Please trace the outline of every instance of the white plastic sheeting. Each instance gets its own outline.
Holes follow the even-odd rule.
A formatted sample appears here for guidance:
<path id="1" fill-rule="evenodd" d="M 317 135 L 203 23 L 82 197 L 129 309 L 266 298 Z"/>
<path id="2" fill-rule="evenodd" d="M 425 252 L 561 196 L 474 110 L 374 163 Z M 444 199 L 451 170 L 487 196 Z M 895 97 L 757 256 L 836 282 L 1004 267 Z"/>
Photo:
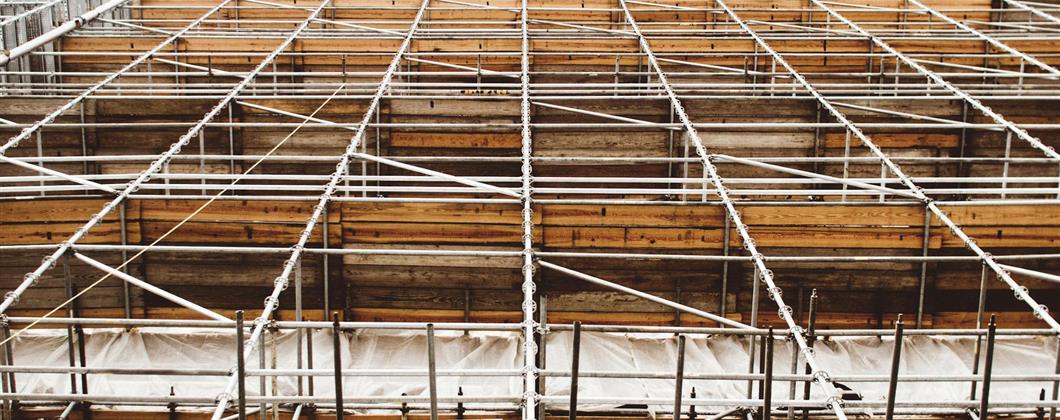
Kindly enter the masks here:
<path id="1" fill-rule="evenodd" d="M 236 348 L 234 333 L 211 330 L 145 328 L 126 332 L 120 329 L 86 330 L 86 364 L 90 367 L 230 369 L 235 366 Z M 425 333 L 399 333 L 367 330 L 345 335 L 340 342 L 344 369 L 427 369 Z M 438 333 L 436 337 L 436 358 L 439 369 L 517 369 L 520 339 L 514 335 L 486 334 L 469 335 Z M 223 391 L 227 378 L 220 376 L 159 376 L 98 374 L 89 376 L 90 394 L 168 396 L 172 386 L 175 395 L 186 397 L 214 397 Z M 17 339 L 14 358 L 17 365 L 69 366 L 65 330 L 29 332 Z M 385 376 L 381 377 L 346 377 L 343 386 L 345 396 L 428 395 L 426 377 Z M 514 396 L 520 393 L 518 380 L 500 377 L 470 378 L 442 377 L 438 379 L 439 395 L 455 395 L 461 386 L 466 396 Z M 297 365 L 297 340 L 293 331 L 266 334 L 265 368 L 294 369 Z M 69 374 L 16 374 L 16 383 L 21 393 L 66 393 L 70 391 Z M 330 331 L 316 331 L 313 335 L 314 369 L 333 369 L 333 340 Z M 292 377 L 280 377 L 274 382 L 270 377 L 266 381 L 268 395 L 297 395 L 297 380 Z M 333 377 L 315 378 L 315 395 L 334 396 Z M 247 395 L 260 395 L 259 379 L 255 377 L 247 381 Z M 258 356 L 247 359 L 247 369 L 260 368 Z"/>
<path id="2" fill-rule="evenodd" d="M 205 329 L 143 329 L 127 332 L 120 329 L 92 329 L 85 331 L 88 367 L 126 367 L 231 369 L 235 362 L 234 332 Z M 581 371 L 673 372 L 676 361 L 676 340 L 673 335 L 588 333 L 582 334 Z M 427 369 L 425 333 L 369 330 L 345 334 L 340 344 L 345 369 Z M 520 337 L 514 333 L 438 332 L 436 345 L 438 369 L 520 369 Z M 836 337 L 816 343 L 817 359 L 833 377 L 870 374 L 885 375 L 889 372 L 893 342 L 890 337 Z M 976 338 L 912 336 L 905 338 L 901 374 L 940 375 L 971 374 Z M 89 375 L 89 390 L 93 394 L 169 396 L 171 386 L 177 396 L 214 397 L 224 388 L 225 377 L 197 376 Z M 745 373 L 748 369 L 748 338 L 694 335 L 688 337 L 685 373 Z M 995 357 L 994 374 L 1053 374 L 1057 352 L 1057 338 L 998 336 Z M 673 398 L 673 379 L 628 379 L 580 378 L 578 395 L 585 398 Z M 14 358 L 17 365 L 68 366 L 65 330 L 31 330 L 17 339 Z M 343 394 L 356 397 L 409 395 L 427 396 L 426 377 L 385 376 L 381 377 L 346 377 Z M 521 383 L 518 377 L 463 377 L 439 376 L 439 396 L 454 396 L 460 386 L 466 396 L 519 396 Z M 957 401 L 969 398 L 970 383 L 902 382 L 898 388 L 898 401 Z M 292 331 L 267 334 L 265 366 L 283 369 L 296 367 L 296 338 Z M 991 389 L 992 401 L 1036 401 L 1041 389 L 1051 389 L 1051 382 L 995 382 Z M 21 374 L 15 379 L 21 393 L 69 393 L 69 374 Z M 685 380 L 686 394 L 695 386 L 698 398 L 745 398 L 747 381 Z M 551 332 L 546 345 L 548 370 L 569 371 L 572 332 Z M 312 337 L 316 370 L 333 368 L 331 331 L 317 331 Z M 845 382 L 870 401 L 884 401 L 887 382 Z M 791 372 L 791 349 L 787 340 L 777 339 L 774 365 L 777 373 Z M 267 394 L 295 395 L 297 390 L 295 378 L 267 379 Z M 546 396 L 569 396 L 569 377 L 551 377 L 546 380 Z M 316 395 L 333 396 L 333 378 L 317 377 L 315 385 Z M 777 381 L 774 397 L 787 399 L 789 383 Z M 248 380 L 248 395 L 258 395 L 258 378 Z M 258 368 L 258 356 L 248 360 L 248 369 Z M 814 389 L 813 398 L 822 398 Z"/>
<path id="3" fill-rule="evenodd" d="M 580 371 L 675 372 L 678 340 L 672 337 L 583 333 Z M 976 343 L 975 337 L 950 337 L 908 336 L 904 341 L 900 373 L 904 375 L 971 375 Z M 889 374 L 893 347 L 893 337 L 837 337 L 816 342 L 815 351 L 817 360 L 832 377 L 847 375 L 881 375 L 885 378 Z M 1057 340 L 1053 337 L 999 337 L 996 342 L 993 371 L 995 375 L 1046 375 L 1054 372 L 1057 354 Z M 686 342 L 685 374 L 728 373 L 748 373 L 748 339 L 729 336 L 689 336 Z M 666 379 L 637 379 L 581 378 L 579 382 L 579 398 L 644 397 L 673 399 L 674 381 Z M 971 388 L 970 382 L 903 382 L 898 386 L 897 401 L 968 401 Z M 685 395 L 695 386 L 698 399 L 741 399 L 747 397 L 747 381 L 686 380 L 684 381 Z M 1037 401 L 1042 388 L 1052 391 L 1050 382 L 994 382 L 991 387 L 991 401 Z M 553 333 L 548 343 L 547 354 L 549 366 L 555 370 L 569 370 L 572 332 Z M 887 383 L 881 382 L 841 382 L 861 393 L 866 401 L 886 401 Z M 791 373 L 792 348 L 789 341 L 777 339 L 774 352 L 774 374 Z M 546 388 L 548 395 L 569 395 L 569 378 L 551 378 Z M 790 383 L 778 381 L 774 383 L 774 399 L 788 399 Z M 824 400 L 824 395 L 811 386 L 811 399 Z M 803 385 L 798 383 L 796 396 L 801 398 Z"/>

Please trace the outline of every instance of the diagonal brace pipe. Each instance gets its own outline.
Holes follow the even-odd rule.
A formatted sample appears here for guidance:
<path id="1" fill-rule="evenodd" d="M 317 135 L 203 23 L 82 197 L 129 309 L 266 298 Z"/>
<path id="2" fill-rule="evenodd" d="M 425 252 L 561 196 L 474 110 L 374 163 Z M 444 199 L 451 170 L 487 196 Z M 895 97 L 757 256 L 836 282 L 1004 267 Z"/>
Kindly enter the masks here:
<path id="1" fill-rule="evenodd" d="M 220 321 L 231 321 L 231 319 L 217 313 L 178 296 L 147 282 L 125 273 L 99 261 L 86 256 L 80 253 L 74 252 L 74 257 L 84 262 L 89 265 L 107 273 L 133 285 L 137 286 L 158 296 L 203 315 L 209 318 Z"/>
<path id="2" fill-rule="evenodd" d="M 791 335 L 813 373 L 814 381 L 825 394 L 828 406 L 839 420 L 847 420 L 843 405 L 842 395 L 816 360 L 813 351 L 793 316 L 793 309 L 784 302 L 781 290 L 776 284 L 771 270 L 766 266 L 764 255 L 759 252 L 755 243 L 734 204 L 694 125 L 676 94 L 670 85 L 647 40 L 640 31 L 639 26 L 629 10 L 624 0 L 619 0 L 625 19 L 638 37 L 641 48 L 647 57 L 667 95 L 670 99 L 673 110 L 684 126 L 689 137 L 694 143 L 696 152 L 701 158 L 704 172 L 715 186 L 716 193 L 722 201 L 737 233 L 743 241 L 745 248 L 750 255 L 761 279 L 766 286 L 770 297 L 780 308 L 778 314 L 792 332 Z"/>
<path id="3" fill-rule="evenodd" d="M 708 319 L 726 325 L 737 328 L 748 329 L 755 329 L 752 326 L 728 319 L 720 316 L 647 293 L 612 282 L 578 271 L 544 261 L 539 260 L 538 264 L 543 267 L 548 268 L 591 283 L 625 293 L 675 309 L 684 312 Z"/>

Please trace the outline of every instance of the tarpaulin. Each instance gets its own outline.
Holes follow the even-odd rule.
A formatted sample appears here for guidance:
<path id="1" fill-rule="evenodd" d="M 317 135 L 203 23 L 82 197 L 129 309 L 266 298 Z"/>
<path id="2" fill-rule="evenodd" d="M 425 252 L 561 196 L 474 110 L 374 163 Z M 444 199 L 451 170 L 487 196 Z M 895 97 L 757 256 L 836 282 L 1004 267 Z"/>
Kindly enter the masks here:
<path id="1" fill-rule="evenodd" d="M 214 329 L 143 328 L 139 329 L 89 329 L 84 336 L 88 367 L 232 369 L 236 360 L 234 332 Z M 582 334 L 580 368 L 581 372 L 604 371 L 668 373 L 675 370 L 678 340 L 671 334 L 626 334 L 586 332 Z M 343 334 L 340 344 L 344 369 L 427 369 L 426 340 L 424 331 L 360 330 Z M 516 333 L 441 331 L 436 336 L 437 369 L 521 369 L 521 337 Z M 968 375 L 972 374 L 976 337 L 907 336 L 904 342 L 900 373 L 904 375 Z M 817 361 L 833 378 L 845 375 L 888 375 L 894 339 L 887 337 L 835 337 L 818 341 L 815 347 Z M 182 376 L 89 374 L 91 394 L 169 396 L 171 386 L 176 396 L 217 397 L 227 383 L 224 376 Z M 689 335 L 686 344 L 686 374 L 748 373 L 749 339 L 730 336 Z M 993 369 L 994 374 L 1053 374 L 1058 351 L 1054 337 L 998 336 Z M 674 379 L 579 378 L 579 396 L 586 398 L 673 398 Z M 30 330 L 15 340 L 14 360 L 17 365 L 67 366 L 69 362 L 65 330 Z M 412 395 L 428 396 L 426 377 L 393 376 L 347 377 L 343 383 L 344 395 L 358 397 Z M 442 376 L 438 378 L 439 396 L 455 396 L 459 387 L 466 396 L 500 397 L 521 395 L 521 377 L 468 377 Z M 898 388 L 898 401 L 959 401 L 969 399 L 970 382 L 902 382 Z M 297 362 L 297 340 L 293 330 L 265 334 L 265 368 L 294 369 Z M 685 380 L 686 395 L 694 386 L 698 399 L 747 398 L 747 380 Z M 69 374 L 16 374 L 20 393 L 70 393 Z M 1041 389 L 1051 389 L 1051 382 L 995 382 L 990 390 L 994 401 L 1037 401 Z M 569 331 L 551 331 L 545 344 L 547 370 L 569 371 L 573 333 Z M 311 335 L 315 369 L 333 369 L 332 332 L 317 330 Z M 845 382 L 866 400 L 884 401 L 887 382 Z M 791 373 L 792 349 L 788 340 L 777 338 L 773 365 L 777 373 Z M 297 381 L 292 376 L 266 380 L 267 395 L 297 395 Z M 545 384 L 545 396 L 569 396 L 570 379 L 566 377 L 549 377 Z M 332 377 L 316 377 L 315 395 L 328 396 L 335 394 Z M 789 382 L 776 381 L 774 395 L 778 398 L 787 398 Z M 259 395 L 258 378 L 248 380 L 248 395 Z M 249 370 L 259 367 L 259 355 L 247 361 Z M 581 409 L 612 409 L 614 405 L 587 405 Z M 815 387 L 810 398 L 824 398 Z"/>

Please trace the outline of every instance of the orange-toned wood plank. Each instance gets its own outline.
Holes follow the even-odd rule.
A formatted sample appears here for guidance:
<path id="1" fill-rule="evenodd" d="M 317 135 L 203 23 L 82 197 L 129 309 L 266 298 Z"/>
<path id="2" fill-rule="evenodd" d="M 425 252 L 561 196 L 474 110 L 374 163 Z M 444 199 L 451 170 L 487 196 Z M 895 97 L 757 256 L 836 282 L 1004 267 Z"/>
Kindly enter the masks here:
<path id="1" fill-rule="evenodd" d="M 76 221 L 86 222 L 95 214 L 99 212 L 110 200 L 91 198 L 81 199 L 44 199 L 0 201 L 0 224 L 17 223 Z M 139 211 L 139 202 L 128 202 L 127 218 L 135 218 Z M 103 221 L 118 221 L 120 216 L 119 211 L 112 211 L 104 217 Z"/>
<path id="2" fill-rule="evenodd" d="M 232 222 L 305 224 L 313 213 L 315 202 L 282 201 L 216 200 L 190 220 L 196 222 Z M 137 200 L 133 202 L 142 203 L 142 220 L 147 221 L 180 221 L 200 208 L 206 200 Z M 339 222 L 340 213 L 336 208 L 328 212 L 329 222 Z"/>
<path id="3" fill-rule="evenodd" d="M 576 205 L 550 204 L 539 207 L 542 214 L 542 223 L 549 226 L 681 226 L 696 227 L 719 226 L 723 224 L 724 211 L 720 206 L 691 204 L 687 205 Z"/>
<path id="4" fill-rule="evenodd" d="M 79 228 L 84 225 L 84 222 L 57 222 L 59 223 L 19 224 L 0 224 L 0 244 L 9 245 L 55 244 L 66 240 Z M 96 225 L 78 242 L 82 244 L 116 244 L 121 242 L 121 228 L 118 222 L 105 222 Z M 138 243 L 142 239 L 139 223 L 127 223 L 127 240 L 131 243 Z"/>

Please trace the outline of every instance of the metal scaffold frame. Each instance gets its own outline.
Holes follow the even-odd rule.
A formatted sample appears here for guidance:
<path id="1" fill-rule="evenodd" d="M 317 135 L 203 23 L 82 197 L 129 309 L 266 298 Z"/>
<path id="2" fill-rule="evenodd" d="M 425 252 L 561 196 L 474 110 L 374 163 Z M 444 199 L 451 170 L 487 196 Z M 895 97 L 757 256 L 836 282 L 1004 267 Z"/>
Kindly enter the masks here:
<path id="1" fill-rule="evenodd" d="M 311 410 L 333 410 L 339 420 L 353 409 L 429 412 L 433 420 L 443 411 L 506 412 L 527 420 L 565 413 L 572 420 L 588 405 L 663 407 L 676 420 L 712 406 L 712 417 L 802 415 L 844 419 L 855 410 L 882 409 L 889 420 L 897 415 L 924 415 L 1055 414 L 1060 405 L 1060 345 L 1054 374 L 991 374 L 995 338 L 1060 336 L 1060 325 L 1025 284 L 1060 284 L 1060 275 L 1021 265 L 1056 261 L 1060 255 L 1045 248 L 992 254 L 950 214 L 963 206 L 1027 206 L 1055 211 L 1060 205 L 1060 154 L 1054 148 L 1060 121 L 1008 115 L 994 104 L 1060 98 L 1060 49 L 1024 50 L 1024 44 L 1060 42 L 1060 7 L 1023 0 L 1003 0 L 994 7 L 935 7 L 909 0 L 896 7 L 813 0 L 794 8 L 760 9 L 735 0 L 703 2 L 701 7 L 633 0 L 615 0 L 605 7 L 516 0 L 501 5 L 451 0 L 422 0 L 413 5 L 290 4 L 260 0 L 221 0 L 207 7 L 121 0 L 80 2 L 83 12 L 70 15 L 70 0 L 27 2 L 0 18 L 0 30 L 36 27 L 46 12 L 52 24 L 31 38 L 14 34 L 17 45 L 0 51 L 0 100 L 44 101 L 48 109 L 28 117 L 0 115 L 0 129 L 12 134 L 0 147 L 0 202 L 101 198 L 104 206 L 64 239 L 42 244 L 0 244 L 0 251 L 47 254 L 0 302 L 0 418 L 12 418 L 20 406 L 60 406 L 62 419 L 93 404 L 183 407 L 210 411 L 212 420 L 226 420 L 285 407 L 296 418 Z M 465 291 L 464 322 L 359 322 L 330 313 L 329 261 L 360 256 L 518 259 L 518 322 L 470 322 L 471 291 Z M 724 224 L 719 253 L 678 250 L 657 253 L 548 250 L 537 210 L 544 205 L 716 206 Z M 518 207 L 518 247 L 387 248 L 329 245 L 329 211 L 345 203 L 505 204 Z M 808 320 L 785 300 L 775 268 L 791 263 L 907 263 L 919 267 L 915 326 L 906 330 L 901 314 L 891 327 L 855 329 L 816 329 L 817 291 L 809 298 Z M 904 254 L 774 255 L 743 215 L 746 207 L 905 206 L 923 210 L 922 245 Z M 258 313 L 246 316 L 204 306 L 130 271 L 133 261 L 151 253 L 273 256 L 283 260 Z M 231 369 L 86 366 L 84 326 L 203 328 L 236 333 L 237 349 Z M 265 201 L 312 203 L 292 246 L 166 244 L 166 238 L 216 201 Z M 565 324 L 549 322 L 541 270 L 674 309 L 675 326 Z M 679 283 L 670 297 L 649 293 L 576 267 L 569 262 L 623 260 L 716 263 L 722 268 L 719 311 L 683 301 Z M 672 334 L 677 350 L 673 372 L 580 371 L 581 332 Z M 925 322 L 929 264 L 969 263 L 982 271 L 974 329 L 932 328 Z M 345 369 L 340 342 L 348 331 L 408 330 L 425 334 L 427 369 Z M 448 369 L 435 359 L 436 331 L 501 332 L 520 338 L 517 369 Z M 902 345 L 909 336 L 975 337 L 974 373 L 928 376 L 900 372 Z M 508 153 L 384 153 L 382 132 L 519 133 Z M 226 379 L 215 398 L 91 393 L 89 375 L 206 375 Z M 815 342 L 829 337 L 895 337 L 890 373 L 834 374 L 816 357 Z M 562 132 L 661 133 L 667 153 L 552 152 L 535 141 L 541 134 Z M 706 373 L 685 371 L 685 337 L 738 337 L 749 348 L 747 373 Z M 179 200 L 203 203 L 155 240 L 130 244 L 126 210 L 130 200 Z M 26 365 L 11 359 L 16 337 L 43 324 L 65 328 L 70 366 Z M 578 378 L 673 379 L 675 398 L 578 398 Z M 153 130 L 183 133 L 158 154 L 90 151 L 90 134 L 102 131 Z M 194 117 L 134 120 L 96 118 L 85 109 L 100 102 L 152 101 L 208 107 Z M 986 309 L 987 276 L 995 276 L 1044 326 L 1036 329 L 999 328 Z M 344 378 L 386 376 L 424 378 L 427 396 L 343 395 Z M 698 103 L 724 100 L 794 104 L 817 110 L 813 117 L 736 117 L 712 114 Z M 808 153 L 752 152 L 726 142 L 720 133 L 803 133 L 813 141 Z M 47 272 L 62 266 L 67 300 L 42 316 L 10 315 Z M 438 395 L 438 377 L 519 378 L 518 393 L 504 396 Z M 122 285 L 124 318 L 89 317 L 78 313 L 79 298 L 113 276 Z M 888 132 L 957 134 L 956 153 L 898 153 L 885 142 Z M 971 385 L 969 399 L 958 401 L 900 401 L 895 394 L 900 383 L 959 382 Z M 511 109 L 484 117 L 406 118 L 393 109 L 417 101 Z M 207 319 L 133 319 L 132 286 Z M 322 259 L 324 320 L 306 320 L 302 271 L 304 258 Z M 282 147 L 303 130 L 333 130 L 346 136 L 341 152 L 303 153 Z M 1052 382 L 1051 394 L 1035 401 L 991 401 L 991 382 Z M 296 368 L 264 367 L 267 336 L 287 330 L 297 334 Z M 571 174 L 537 170 L 567 165 L 666 166 L 665 176 Z M 687 397 L 685 379 L 746 383 L 746 399 Z M 24 393 L 15 385 L 15 374 L 69 374 L 70 393 Z M 749 267 L 751 294 L 748 323 L 726 302 L 733 265 Z M 572 332 L 572 365 L 567 369 L 546 364 L 544 346 L 551 333 Z M 239 151 L 235 132 L 267 129 L 286 135 L 266 153 Z M 846 400 L 836 381 L 887 383 L 889 392 L 883 401 Z M 947 229 L 966 255 L 929 253 L 932 226 Z M 333 368 L 313 368 L 312 336 L 331 333 Z M 84 243 L 109 219 L 120 220 L 119 243 Z M 99 279 L 75 291 L 69 273 L 72 261 L 94 268 Z M 298 395 L 265 395 L 265 379 L 297 378 Z M 76 137 L 80 153 L 46 153 L 51 135 Z M 790 372 L 774 372 L 774 348 L 785 341 L 792 352 Z M 917 51 L 917 40 L 971 46 L 958 52 Z M 570 395 L 554 396 L 543 386 L 547 378 L 571 378 Z M 777 329 L 763 323 L 761 287 L 777 309 Z M 548 45 L 571 40 L 619 47 L 562 51 Z M 281 297 L 293 282 L 293 319 L 278 320 Z M 322 165 L 333 171 L 271 171 L 269 165 Z M 261 42 L 252 50 L 199 47 L 214 42 Z M 139 47 L 86 47 L 90 40 L 133 40 Z M 453 166 L 497 165 L 509 170 L 463 174 Z M 313 392 L 317 377 L 334 379 L 335 396 Z M 973 132 L 999 150 L 973 154 Z M 718 327 L 682 326 L 683 313 Z M 736 41 L 752 49 L 737 53 L 714 46 Z M 248 381 L 260 380 L 261 395 L 247 395 Z M 327 113 L 338 104 L 355 106 L 355 113 Z M 788 396 L 774 390 L 774 382 L 791 383 Z M 121 255 L 118 265 L 89 255 Z M 821 51 L 796 49 L 792 43 L 821 45 Z M 350 18 L 366 11 L 389 17 Z M 478 46 L 430 47 L 467 41 Z M 237 119 L 252 110 L 266 117 Z M 352 42 L 379 44 L 354 50 Z M 223 137 L 218 149 L 207 133 Z M 336 45 L 313 49 L 312 41 Z"/>

